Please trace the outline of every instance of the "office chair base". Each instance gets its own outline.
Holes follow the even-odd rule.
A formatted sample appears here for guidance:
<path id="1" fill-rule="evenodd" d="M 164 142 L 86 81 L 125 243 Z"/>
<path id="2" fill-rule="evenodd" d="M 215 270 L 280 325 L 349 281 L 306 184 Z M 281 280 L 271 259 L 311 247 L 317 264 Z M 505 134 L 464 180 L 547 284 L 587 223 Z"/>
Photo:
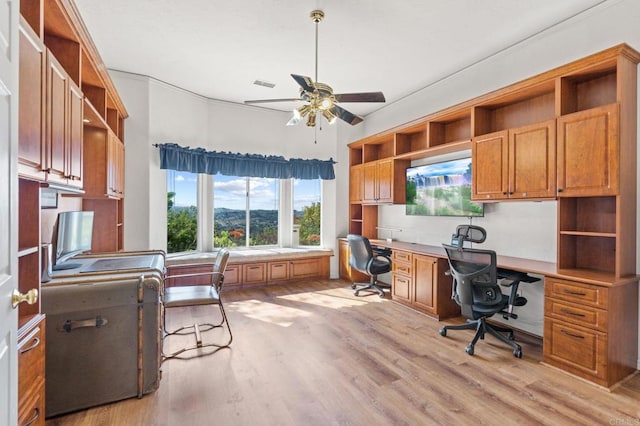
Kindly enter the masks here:
<path id="1" fill-rule="evenodd" d="M 522 347 L 514 341 L 514 334 L 512 329 L 491 325 L 486 323 L 485 318 L 481 318 L 475 321 L 467 320 L 467 323 L 458 325 L 449 325 L 441 327 L 439 331 L 440 335 L 446 337 L 448 330 L 454 330 L 475 329 L 476 333 L 473 339 L 465 348 L 466 353 L 470 355 L 474 354 L 475 345 L 479 339 L 484 339 L 485 334 L 488 333 L 492 335 L 501 341 L 509 345 L 513 348 L 513 355 L 517 358 L 522 358 Z"/>
<path id="2" fill-rule="evenodd" d="M 376 281 L 372 283 L 352 283 L 351 288 L 355 290 L 354 293 L 355 296 L 359 296 L 359 292 L 363 290 L 371 292 L 377 292 L 380 298 L 384 298 L 386 295 L 384 289 L 389 289 L 392 287 L 389 285 L 380 283 Z M 360 285 L 364 287 L 356 288 Z"/>

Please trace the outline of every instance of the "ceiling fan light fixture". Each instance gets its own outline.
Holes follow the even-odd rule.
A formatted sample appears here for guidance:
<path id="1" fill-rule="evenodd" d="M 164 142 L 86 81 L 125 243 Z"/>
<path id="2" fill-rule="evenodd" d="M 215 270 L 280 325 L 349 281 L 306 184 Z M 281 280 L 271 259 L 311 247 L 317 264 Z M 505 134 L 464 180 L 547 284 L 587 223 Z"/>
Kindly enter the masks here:
<path id="1" fill-rule="evenodd" d="M 337 118 L 338 117 L 329 110 L 330 109 L 321 110 L 324 117 L 328 122 L 330 125 L 334 124 Z"/>
<path id="2" fill-rule="evenodd" d="M 308 117 L 306 125 L 309 127 L 314 127 L 316 122 L 316 114 L 315 110 L 309 113 L 309 117 Z"/>
<path id="3" fill-rule="evenodd" d="M 300 119 L 300 117 L 305 117 L 312 109 L 311 105 L 308 104 L 293 110 L 295 111 L 294 112 L 294 116 L 296 114 L 298 114 Z"/>
<path id="4" fill-rule="evenodd" d="M 333 101 L 328 97 L 322 99 L 319 105 L 319 109 L 323 110 L 327 110 L 333 107 Z"/>

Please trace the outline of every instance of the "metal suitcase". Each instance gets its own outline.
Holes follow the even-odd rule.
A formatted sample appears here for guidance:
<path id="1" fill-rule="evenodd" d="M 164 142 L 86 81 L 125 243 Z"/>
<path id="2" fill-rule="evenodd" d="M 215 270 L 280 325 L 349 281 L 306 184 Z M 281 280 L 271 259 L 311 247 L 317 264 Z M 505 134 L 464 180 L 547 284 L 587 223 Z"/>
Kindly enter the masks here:
<path id="1" fill-rule="evenodd" d="M 51 282 L 42 285 L 41 304 L 47 319 L 46 370 L 46 416 L 49 417 L 131 397 L 138 397 L 156 390 L 159 386 L 160 374 L 162 331 L 162 299 L 164 268 L 164 255 L 145 254 L 147 261 L 151 255 L 151 261 L 138 268 L 92 271 L 90 266 L 103 260 L 107 266 L 117 265 L 121 261 L 130 265 L 137 260 L 129 255 L 103 257 L 89 256 L 81 259 L 87 272 L 55 277 Z"/>

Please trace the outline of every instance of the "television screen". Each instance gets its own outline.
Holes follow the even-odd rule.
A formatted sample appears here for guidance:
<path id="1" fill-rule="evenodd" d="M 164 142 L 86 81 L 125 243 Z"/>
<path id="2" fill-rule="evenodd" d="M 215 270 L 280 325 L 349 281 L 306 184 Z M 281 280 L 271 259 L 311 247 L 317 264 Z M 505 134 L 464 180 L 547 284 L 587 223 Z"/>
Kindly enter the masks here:
<path id="1" fill-rule="evenodd" d="M 482 203 L 471 202 L 471 158 L 464 158 L 455 160 L 407 168 L 406 175 L 406 215 L 444 216 L 465 216 L 470 217 L 483 216 L 484 212 Z"/>
<path id="2" fill-rule="evenodd" d="M 66 262 L 67 260 L 80 253 L 91 250 L 94 211 L 75 211 L 73 212 L 63 212 L 59 213 L 54 229 L 52 241 L 54 248 L 53 270 L 70 269 L 80 267 L 80 264 Z"/>

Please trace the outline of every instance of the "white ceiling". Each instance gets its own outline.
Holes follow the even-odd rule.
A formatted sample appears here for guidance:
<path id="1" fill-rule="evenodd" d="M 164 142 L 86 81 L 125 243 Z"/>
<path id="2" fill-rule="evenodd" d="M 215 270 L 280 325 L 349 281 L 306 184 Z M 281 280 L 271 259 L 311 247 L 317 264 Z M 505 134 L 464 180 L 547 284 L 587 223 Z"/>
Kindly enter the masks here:
<path id="1" fill-rule="evenodd" d="M 318 80 L 333 87 L 335 93 L 370 91 L 382 91 L 390 104 L 436 81 L 607 0 L 366 0 L 245 0 L 233 1 L 211 0 L 74 0 L 107 67 L 111 69 L 146 75 L 207 97 L 239 103 L 251 99 L 294 98 L 298 96 L 298 86 L 289 74 L 299 74 L 314 77 L 315 25 L 308 16 L 313 9 L 323 9 L 326 18 L 319 24 L 319 51 Z M 385 106 L 379 103 L 342 103 L 343 108 L 363 116 Z M 302 103 L 262 103 L 263 107 L 289 111 Z M 256 78 L 277 84 L 274 89 L 253 85 Z"/>

